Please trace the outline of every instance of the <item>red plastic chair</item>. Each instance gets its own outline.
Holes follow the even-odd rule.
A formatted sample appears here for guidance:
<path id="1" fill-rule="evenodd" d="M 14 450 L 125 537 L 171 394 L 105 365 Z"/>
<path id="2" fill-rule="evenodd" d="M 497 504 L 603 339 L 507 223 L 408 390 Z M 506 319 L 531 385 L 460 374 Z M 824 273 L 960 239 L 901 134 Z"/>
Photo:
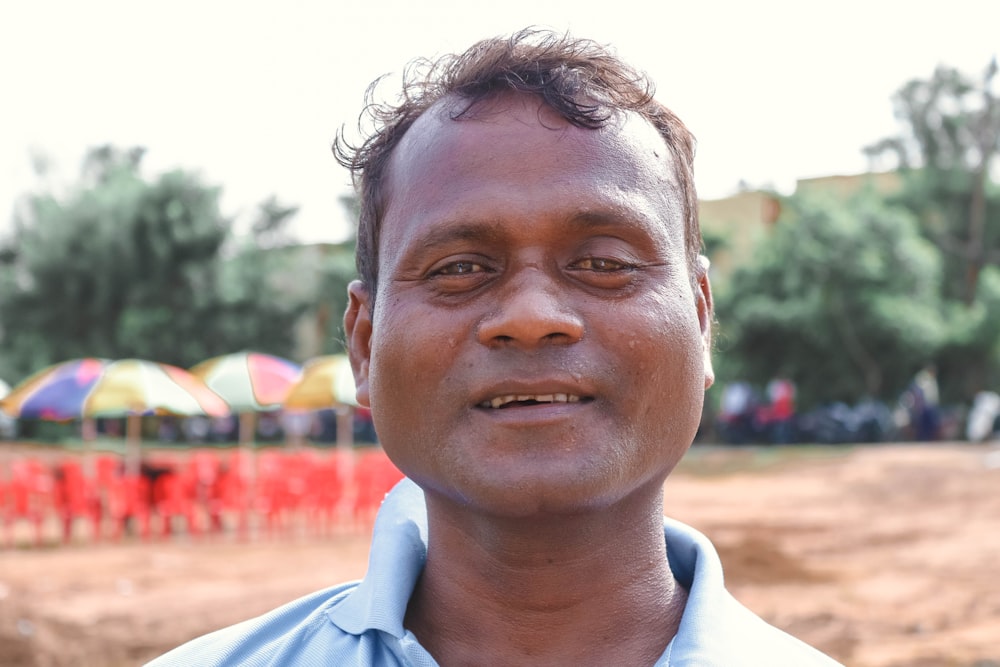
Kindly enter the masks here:
<path id="1" fill-rule="evenodd" d="M 164 536 L 174 535 L 174 524 L 176 519 L 183 520 L 188 533 L 198 536 L 202 533 L 197 510 L 196 479 L 189 469 L 185 471 L 173 467 L 158 474 L 152 482 L 152 508 L 159 520 L 159 535 Z"/>
<path id="2" fill-rule="evenodd" d="M 220 462 L 218 472 L 209 494 L 209 514 L 217 517 L 216 522 L 224 528 L 226 523 L 233 523 L 239 535 L 244 538 L 249 535 L 251 501 L 249 483 L 254 474 L 253 461 L 241 451 L 231 453 L 228 459 Z"/>
<path id="3" fill-rule="evenodd" d="M 111 478 L 105 488 L 106 500 L 106 515 L 112 526 L 112 537 L 117 540 L 121 539 L 125 533 L 133 531 L 146 541 L 152 536 L 151 527 L 150 484 L 148 479 L 141 475 L 122 475 Z"/>
<path id="4" fill-rule="evenodd" d="M 20 521 L 27 521 L 32 527 L 35 546 L 40 545 L 44 542 L 44 522 L 55 513 L 56 502 L 54 476 L 44 463 L 33 457 L 13 461 L 10 467 L 10 479 L 8 484 L 10 504 L 9 520 L 10 540 L 14 539 L 13 533 Z"/>
<path id="5" fill-rule="evenodd" d="M 5 469 L 0 468 L 0 548 L 11 546 L 12 535 L 10 532 L 10 528 L 13 522 L 13 502 L 11 486 L 6 479 L 7 474 Z"/>
<path id="6" fill-rule="evenodd" d="M 264 451 L 258 457 L 256 493 L 253 506 L 255 513 L 263 519 L 266 536 L 275 537 L 280 533 L 288 531 L 300 498 L 304 494 L 305 482 L 298 462 L 289 453 L 274 451 Z"/>
<path id="7" fill-rule="evenodd" d="M 338 455 L 332 455 L 327 458 L 315 459 L 310 465 L 305 478 L 305 494 L 303 500 L 303 510 L 308 528 L 314 534 L 320 536 L 329 536 L 340 523 L 343 517 L 345 493 L 344 467 Z"/>
<path id="8" fill-rule="evenodd" d="M 105 537 L 109 529 L 106 524 L 112 521 L 111 498 L 112 492 L 119 483 L 119 479 L 124 473 L 124 464 L 119 456 L 110 454 L 100 454 L 95 457 L 91 465 L 94 475 L 93 490 L 95 497 L 98 527 L 95 537 L 99 539 Z M 116 528 L 110 528 L 112 533 L 116 532 Z"/>
<path id="9" fill-rule="evenodd" d="M 355 494 L 354 511 L 355 520 L 363 527 L 367 529 L 373 524 L 375 516 L 385 496 L 397 482 L 403 478 L 403 474 L 395 466 L 381 449 L 372 449 L 363 452 L 359 455 L 354 467 L 354 490 Z"/>
<path id="10" fill-rule="evenodd" d="M 101 525 L 101 512 L 100 503 L 93 482 L 86 477 L 80 461 L 74 458 L 65 458 L 56 463 L 54 479 L 55 484 L 54 495 L 56 509 L 61 521 L 63 543 L 71 542 L 74 531 L 74 525 L 78 519 L 84 519 L 90 524 L 92 535 L 99 540 Z"/>
<path id="11" fill-rule="evenodd" d="M 186 474 L 191 476 L 193 487 L 195 510 L 203 523 L 206 533 L 220 533 L 224 531 L 223 514 L 223 504 L 216 494 L 222 469 L 222 462 L 220 458 L 214 451 L 198 450 L 192 453 L 188 461 Z"/>

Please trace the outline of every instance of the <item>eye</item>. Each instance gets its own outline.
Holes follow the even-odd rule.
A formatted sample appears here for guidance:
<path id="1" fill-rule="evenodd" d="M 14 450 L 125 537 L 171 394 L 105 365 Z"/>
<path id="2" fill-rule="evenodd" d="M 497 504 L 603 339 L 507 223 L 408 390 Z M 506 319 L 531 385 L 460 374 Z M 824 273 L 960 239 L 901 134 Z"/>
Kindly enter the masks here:
<path id="1" fill-rule="evenodd" d="M 448 276 L 464 275 L 484 272 L 486 267 L 478 263 L 471 261 L 464 260 L 449 263 L 435 270 L 433 275 Z"/>
<path id="2" fill-rule="evenodd" d="M 460 294 L 474 291 L 491 280 L 496 272 L 496 265 L 489 259 L 476 256 L 454 257 L 444 258 L 429 269 L 425 275 L 425 279 L 429 288 L 440 294 Z"/>
<path id="3" fill-rule="evenodd" d="M 617 272 L 630 270 L 636 268 L 632 264 L 622 261 L 608 258 L 598 257 L 589 257 L 573 263 L 570 267 L 572 269 L 590 271 L 602 273 Z"/>

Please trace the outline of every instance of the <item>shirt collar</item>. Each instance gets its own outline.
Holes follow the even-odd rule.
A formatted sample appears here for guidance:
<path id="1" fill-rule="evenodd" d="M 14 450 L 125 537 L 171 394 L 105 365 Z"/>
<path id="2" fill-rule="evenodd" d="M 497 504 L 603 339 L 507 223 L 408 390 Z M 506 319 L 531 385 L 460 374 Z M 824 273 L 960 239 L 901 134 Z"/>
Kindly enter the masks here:
<path id="1" fill-rule="evenodd" d="M 408 602 L 426 561 L 427 543 L 427 521 L 423 493 L 412 481 L 403 478 L 386 497 L 378 513 L 374 526 L 367 573 L 357 587 L 328 612 L 329 619 L 342 630 L 357 636 L 371 629 L 381 630 L 401 639 L 406 633 L 403 622 Z"/>
<path id="2" fill-rule="evenodd" d="M 670 568 L 677 579 L 690 593 L 678 631 L 657 665 L 722 665 L 745 664 L 747 656 L 769 656 L 768 664 L 777 665 L 838 665 L 834 661 L 767 624 L 740 604 L 726 592 L 720 559 L 710 541 L 698 531 L 677 521 L 664 518 L 664 531 Z M 428 529 L 423 492 L 412 482 L 405 478 L 385 498 L 375 523 L 368 571 L 364 579 L 327 612 L 329 618 L 342 632 L 360 636 L 370 630 L 381 631 L 396 638 L 402 645 L 414 638 L 403 627 L 407 605 L 426 561 Z"/>
<path id="3" fill-rule="evenodd" d="M 371 629 L 381 630 L 401 639 L 406 633 L 403 623 L 408 602 L 426 561 L 428 530 L 423 491 L 408 479 L 402 479 L 386 497 L 379 511 L 374 527 L 367 574 L 354 590 L 328 612 L 330 620 L 345 632 L 357 635 Z M 690 595 L 684 620 L 700 619 L 702 614 L 691 609 L 725 594 L 721 563 L 712 545 L 704 535 L 680 522 L 664 518 L 664 529 L 670 567 L 678 581 L 691 592 L 697 581 L 696 595 Z"/>

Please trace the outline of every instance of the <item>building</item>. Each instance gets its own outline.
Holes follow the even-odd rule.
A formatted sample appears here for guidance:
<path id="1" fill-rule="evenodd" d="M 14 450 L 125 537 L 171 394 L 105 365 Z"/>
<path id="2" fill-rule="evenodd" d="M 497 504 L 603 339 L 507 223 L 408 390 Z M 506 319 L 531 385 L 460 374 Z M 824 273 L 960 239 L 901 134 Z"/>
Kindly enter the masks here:
<path id="1" fill-rule="evenodd" d="M 744 189 L 730 197 L 699 201 L 699 214 L 707 251 L 712 263 L 711 276 L 716 291 L 725 291 L 734 271 L 751 257 L 755 246 L 781 217 L 783 195 L 773 191 Z M 847 198 L 867 187 L 873 187 L 877 192 L 888 194 L 897 190 L 903 185 L 899 172 L 873 172 L 853 175 L 836 175 L 802 179 L 796 182 L 795 193 L 821 191 L 840 198 Z"/>

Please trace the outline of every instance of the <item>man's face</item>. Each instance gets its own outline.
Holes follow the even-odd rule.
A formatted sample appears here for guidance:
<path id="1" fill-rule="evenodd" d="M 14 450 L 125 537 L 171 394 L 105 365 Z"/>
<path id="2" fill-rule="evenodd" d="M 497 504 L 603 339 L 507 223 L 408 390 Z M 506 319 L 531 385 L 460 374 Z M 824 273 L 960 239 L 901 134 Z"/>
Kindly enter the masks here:
<path id="1" fill-rule="evenodd" d="M 370 404 L 382 444 L 393 461 L 428 493 L 497 516 L 526 516 L 538 512 L 572 512 L 604 506 L 662 482 L 689 446 L 699 424 L 704 390 L 712 381 L 708 347 L 711 305 L 707 278 L 699 276 L 694 291 L 685 252 L 682 204 L 668 148 L 652 126 L 636 114 L 623 115 L 600 131 L 573 127 L 531 96 L 511 95 L 490 102 L 468 119 L 453 121 L 437 106 L 414 123 L 391 160 L 380 245 L 380 279 L 374 313 L 366 289 L 354 283 L 346 330 L 362 404 Z"/>

